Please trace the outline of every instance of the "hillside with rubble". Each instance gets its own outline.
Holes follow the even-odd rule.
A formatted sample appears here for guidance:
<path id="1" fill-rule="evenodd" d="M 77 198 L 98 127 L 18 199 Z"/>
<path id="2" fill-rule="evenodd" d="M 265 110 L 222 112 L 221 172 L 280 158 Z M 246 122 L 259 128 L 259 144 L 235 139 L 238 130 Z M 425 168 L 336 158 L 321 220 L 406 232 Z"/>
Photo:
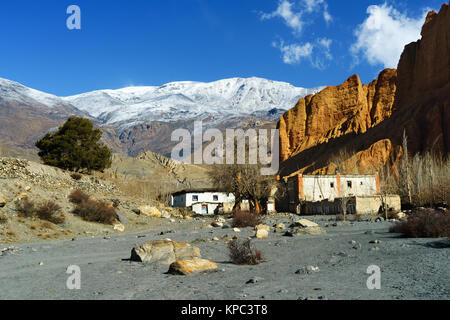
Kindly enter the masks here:
<path id="1" fill-rule="evenodd" d="M 112 173 L 89 175 L 82 175 L 74 178 L 72 173 L 60 169 L 24 159 L 8 158 L 0 158 L 0 244 L 14 243 L 33 242 L 45 240 L 68 239 L 90 236 L 106 236 L 110 234 L 125 232 L 130 233 L 146 230 L 163 228 L 164 225 L 185 219 L 180 211 L 169 207 L 165 204 L 150 197 L 140 197 L 138 193 L 128 189 L 129 185 L 117 185 L 120 179 L 111 180 Z M 103 201 L 107 204 L 116 204 L 117 221 L 109 225 L 85 221 L 73 214 L 74 204 L 69 201 L 69 195 L 75 190 L 81 190 L 93 198 Z M 52 201 L 61 207 L 61 213 L 65 218 L 65 222 L 61 224 L 56 224 L 36 218 L 22 218 L 17 210 L 17 204 L 25 199 L 37 205 L 48 201 Z M 128 177 L 130 184 L 136 183 L 136 179 L 132 175 Z M 112 170 L 116 170 L 116 175 L 121 165 L 117 164 Z M 172 167 L 172 170 L 179 170 Z"/>

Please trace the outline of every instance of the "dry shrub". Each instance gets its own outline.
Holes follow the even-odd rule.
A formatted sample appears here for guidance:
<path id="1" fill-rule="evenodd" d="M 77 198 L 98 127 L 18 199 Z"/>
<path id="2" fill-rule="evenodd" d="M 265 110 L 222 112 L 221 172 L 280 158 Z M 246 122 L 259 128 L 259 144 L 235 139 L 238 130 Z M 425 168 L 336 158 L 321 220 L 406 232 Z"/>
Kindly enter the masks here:
<path id="1" fill-rule="evenodd" d="M 40 235 L 40 237 L 44 240 L 48 240 L 53 238 L 53 235 L 48 233 L 47 233 L 43 235 Z"/>
<path id="2" fill-rule="evenodd" d="M 55 224 L 61 224 L 65 222 L 65 216 L 60 212 L 61 208 L 59 205 L 52 201 L 45 201 L 37 208 L 36 212 L 37 216 L 39 219 L 48 221 Z"/>
<path id="3" fill-rule="evenodd" d="M 96 222 L 106 224 L 113 224 L 118 218 L 115 208 L 107 204 L 106 202 L 89 199 L 78 204 L 73 211 L 73 213 L 81 217 L 84 221 Z"/>
<path id="4" fill-rule="evenodd" d="M 38 228 L 38 224 L 34 223 L 31 223 L 30 226 L 31 231 L 32 230 L 36 230 Z"/>
<path id="5" fill-rule="evenodd" d="M 390 219 L 394 219 L 398 220 L 399 218 L 399 214 L 398 216 L 399 212 L 397 211 L 393 211 L 391 210 L 387 212 L 387 218 Z"/>
<path id="6" fill-rule="evenodd" d="M 161 190 L 161 186 L 158 186 L 156 181 L 153 181 L 136 178 L 131 178 L 127 178 L 119 179 L 112 179 L 112 180 L 120 190 L 123 194 L 131 197 L 145 199 L 155 199 L 158 193 L 158 190 Z"/>
<path id="7" fill-rule="evenodd" d="M 178 211 L 183 218 L 187 216 L 190 216 L 191 217 L 195 215 L 195 212 L 190 209 L 187 207 L 181 207 L 176 209 L 178 209 Z"/>
<path id="8" fill-rule="evenodd" d="M 417 211 L 410 215 L 406 221 L 396 223 L 390 230 L 391 233 L 399 233 L 411 238 L 435 238 L 450 237 L 450 213 L 448 210 L 444 212 L 438 211 L 431 209 L 427 209 L 423 210 Z"/>
<path id="9" fill-rule="evenodd" d="M 41 226 L 42 229 L 47 229 L 54 230 L 54 228 L 53 224 L 47 221 L 43 221 L 45 222 L 42 222 L 40 226 Z"/>
<path id="10" fill-rule="evenodd" d="M 90 196 L 81 190 L 77 189 L 76 189 L 68 197 L 70 202 L 76 204 L 81 204 L 81 203 L 86 201 L 89 200 Z"/>
<path id="11" fill-rule="evenodd" d="M 380 175 L 380 186 L 383 193 L 400 194 L 403 206 L 407 205 L 408 207 L 427 206 L 433 207 L 438 204 L 450 202 L 450 164 L 450 158 L 447 154 L 433 153 L 428 152 L 420 154 L 411 155 L 408 151 L 408 139 L 405 132 L 403 137 L 402 150 L 402 156 L 396 168 L 391 165 L 382 168 L 378 168 Z M 389 161 L 392 164 L 397 162 L 394 158 Z"/>
<path id="12" fill-rule="evenodd" d="M 5 215 L 1 214 L 0 215 L 0 224 L 6 224 L 8 223 L 8 219 Z"/>
<path id="13" fill-rule="evenodd" d="M 19 214 L 19 217 L 30 218 L 35 214 L 36 210 L 36 208 L 34 202 L 26 198 L 25 198 L 16 202 L 16 210 Z"/>
<path id="14" fill-rule="evenodd" d="M 114 199 L 113 201 L 112 199 L 112 204 L 114 208 L 118 208 L 119 207 L 121 202 L 120 201 L 119 199 Z"/>
<path id="15" fill-rule="evenodd" d="M 8 229 L 6 233 L 8 235 L 6 236 L 12 237 L 16 237 L 17 235 L 15 232 L 9 229 Z"/>
<path id="16" fill-rule="evenodd" d="M 232 227 L 241 228 L 250 227 L 254 227 L 258 225 L 263 223 L 263 220 L 261 216 L 255 213 L 253 213 L 246 211 L 236 211 L 233 216 L 232 225 Z"/>
<path id="17" fill-rule="evenodd" d="M 169 192 L 159 192 L 156 197 L 156 201 L 157 200 L 160 202 L 167 204 L 169 204 L 171 199 L 171 193 Z"/>
<path id="18" fill-rule="evenodd" d="M 263 262 L 263 259 L 261 251 L 255 249 L 253 245 L 249 239 L 241 241 L 239 240 L 232 240 L 228 243 L 229 255 L 230 259 L 233 264 L 242 265 L 255 265 Z"/>
<path id="19" fill-rule="evenodd" d="M 74 180 L 78 181 L 82 179 L 82 175 L 78 173 L 74 173 L 72 174 L 71 175 L 72 179 L 74 179 Z"/>

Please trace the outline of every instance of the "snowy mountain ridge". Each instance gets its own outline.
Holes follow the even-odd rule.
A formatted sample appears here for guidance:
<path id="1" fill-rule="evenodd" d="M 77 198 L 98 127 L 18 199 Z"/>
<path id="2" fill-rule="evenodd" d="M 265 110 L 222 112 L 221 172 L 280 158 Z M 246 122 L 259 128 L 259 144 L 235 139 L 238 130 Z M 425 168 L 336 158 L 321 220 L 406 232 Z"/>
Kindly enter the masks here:
<path id="1" fill-rule="evenodd" d="M 208 118 L 211 124 L 236 116 L 271 116 L 275 117 L 280 113 L 293 107 L 301 97 L 318 92 L 322 87 L 309 89 L 296 87 L 284 82 L 280 82 L 252 77 L 254 78 L 234 78 L 215 81 L 210 83 L 186 81 L 168 83 L 161 86 L 140 86 L 130 87 L 114 90 L 99 90 L 67 97 L 60 97 L 29 88 L 19 83 L 5 79 L 0 78 L 0 99 L 11 100 L 30 105 L 46 106 L 52 108 L 59 106 L 72 106 L 79 110 L 83 111 L 104 124 L 117 126 L 123 129 L 140 123 L 153 121 L 172 122 Z"/>
<path id="2" fill-rule="evenodd" d="M 180 120 L 199 119 L 212 116 L 219 118 L 236 115 L 250 115 L 256 112 L 268 112 L 274 109 L 281 109 L 286 110 L 294 106 L 301 97 L 318 92 L 323 88 L 308 89 L 295 87 L 287 83 L 274 81 L 258 78 L 231 78 L 208 83 L 198 82 L 173 82 L 161 86 L 139 87 L 131 87 L 115 90 L 100 90 L 78 95 L 62 98 L 67 102 L 108 124 L 133 123 L 144 121 L 158 121 L 171 122 Z"/>

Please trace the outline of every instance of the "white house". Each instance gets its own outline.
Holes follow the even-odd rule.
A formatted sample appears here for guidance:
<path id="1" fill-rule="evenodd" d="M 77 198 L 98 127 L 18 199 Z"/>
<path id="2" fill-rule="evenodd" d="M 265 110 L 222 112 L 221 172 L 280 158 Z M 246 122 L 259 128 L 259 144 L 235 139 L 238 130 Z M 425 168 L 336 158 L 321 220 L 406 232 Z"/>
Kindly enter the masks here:
<path id="1" fill-rule="evenodd" d="M 186 190 L 177 192 L 171 195 L 171 207 L 191 207 L 192 211 L 196 212 L 198 214 L 212 214 L 217 213 L 218 207 L 234 204 L 235 198 L 233 194 L 229 193 L 219 192 L 214 190 L 208 189 L 199 189 L 195 190 Z"/>

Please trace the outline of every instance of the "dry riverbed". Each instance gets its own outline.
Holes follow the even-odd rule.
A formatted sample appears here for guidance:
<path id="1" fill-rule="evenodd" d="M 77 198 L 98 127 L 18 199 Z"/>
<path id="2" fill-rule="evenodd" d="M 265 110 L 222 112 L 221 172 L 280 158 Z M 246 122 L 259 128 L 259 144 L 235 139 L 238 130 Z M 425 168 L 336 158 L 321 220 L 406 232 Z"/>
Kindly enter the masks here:
<path id="1" fill-rule="evenodd" d="M 243 228 L 239 233 L 230 228 L 201 228 L 210 223 L 213 219 L 202 219 L 173 224 L 160 225 L 158 230 L 150 230 L 137 234 L 124 234 L 101 237 L 48 242 L 8 245 L 0 247 L 10 248 L 0 254 L 0 299 L 216 299 L 247 300 L 282 299 L 286 300 L 313 299 L 450 299 L 450 250 L 445 239 L 405 239 L 388 232 L 392 222 L 368 222 L 338 223 L 335 227 L 332 216 L 307 217 L 325 229 L 327 234 L 291 237 L 271 231 L 269 239 L 253 239 L 255 246 L 263 252 L 266 262 L 255 266 L 240 266 L 229 263 L 227 246 L 224 240 L 212 241 L 216 237 L 220 240 L 224 235 L 237 236 L 242 239 L 253 236 L 252 228 Z M 128 261 L 131 250 L 136 244 L 167 238 L 182 242 L 189 242 L 200 248 L 202 257 L 217 262 L 218 271 L 188 276 L 175 276 L 167 274 L 168 266 L 147 264 Z M 69 276 L 66 272 L 69 265 L 78 265 L 81 270 L 81 290 L 69 290 L 66 285 Z M 376 264 L 381 270 L 381 290 L 371 290 L 367 289 L 367 268 Z M 267 224 L 283 223 L 287 226 L 298 216 L 276 216 L 268 219 Z"/>

